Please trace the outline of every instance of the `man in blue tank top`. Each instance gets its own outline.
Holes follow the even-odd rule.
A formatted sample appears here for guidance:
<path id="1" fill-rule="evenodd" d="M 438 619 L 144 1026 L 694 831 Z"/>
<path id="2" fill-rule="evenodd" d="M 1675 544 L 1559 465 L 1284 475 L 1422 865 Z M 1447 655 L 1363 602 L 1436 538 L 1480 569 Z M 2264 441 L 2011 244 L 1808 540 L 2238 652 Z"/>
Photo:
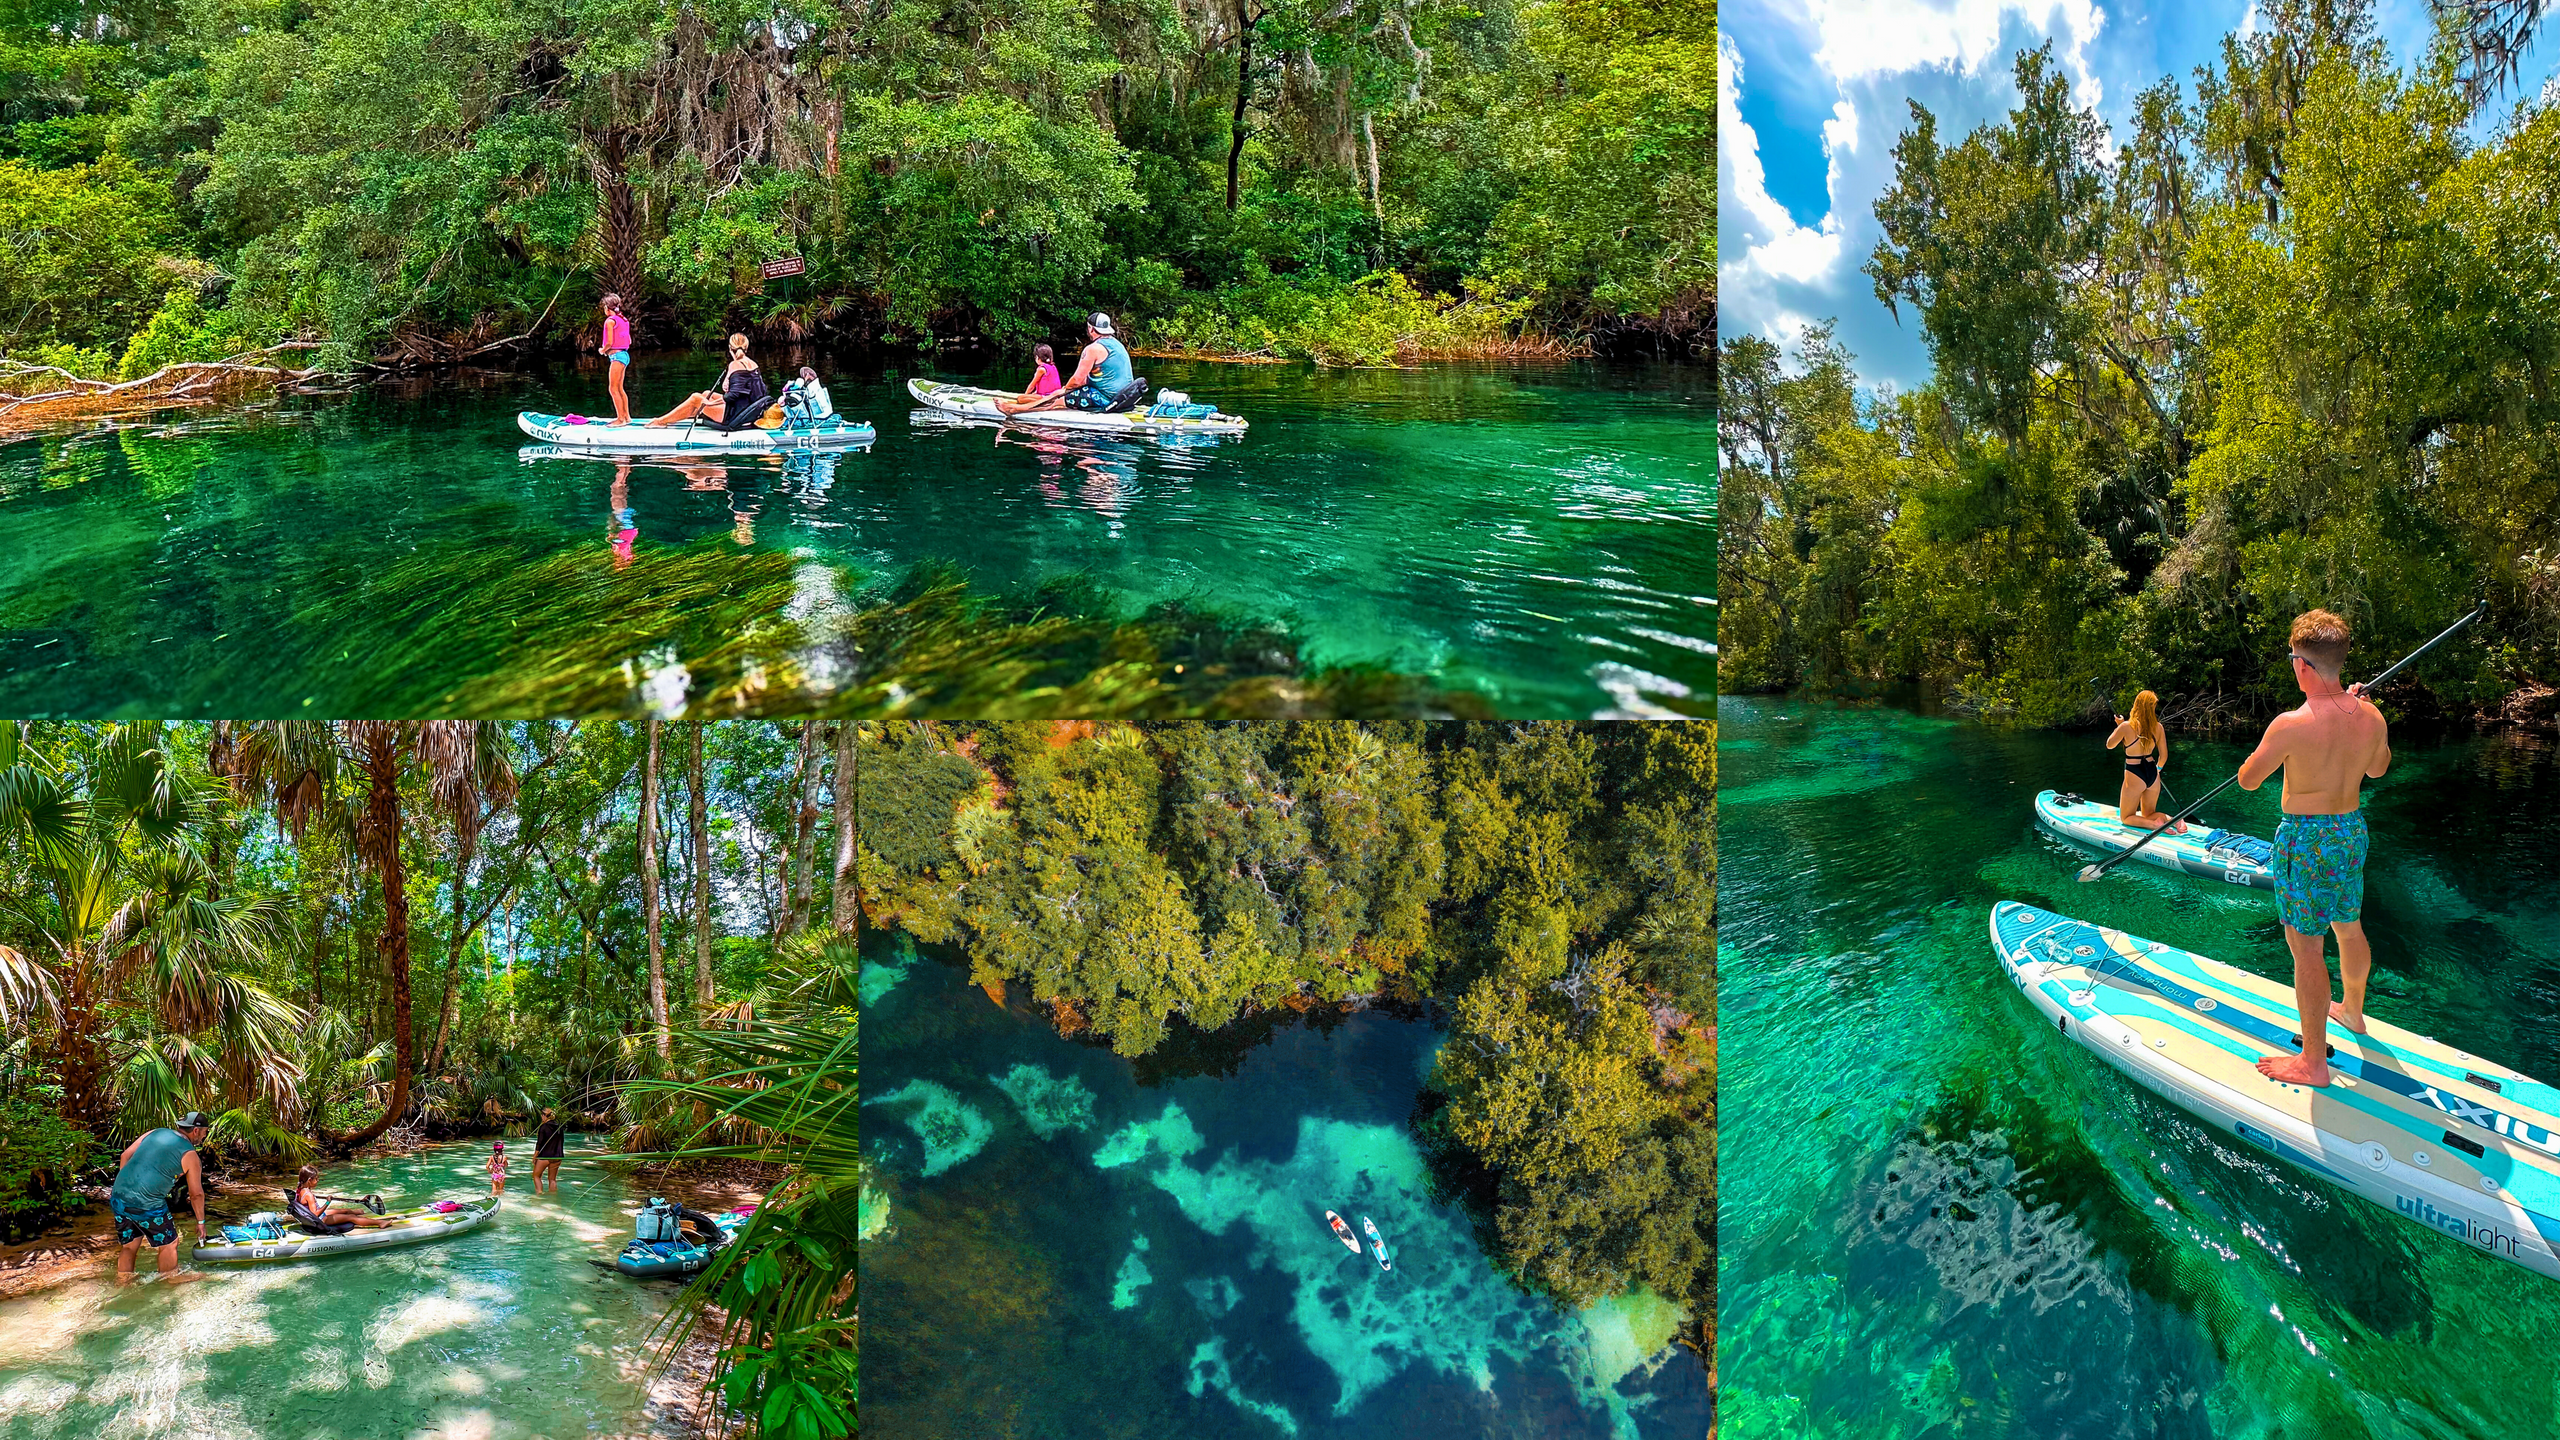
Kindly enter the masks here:
<path id="1" fill-rule="evenodd" d="M 119 1285 L 134 1280 L 137 1250 L 146 1241 L 157 1248 L 159 1277 L 172 1283 L 201 1278 L 197 1274 L 176 1275 L 178 1227 L 167 1206 L 169 1191 L 182 1175 L 186 1181 L 198 1227 L 198 1244 L 203 1244 L 206 1227 L 201 1164 L 197 1150 L 209 1132 L 210 1119 L 193 1110 L 178 1120 L 174 1128 L 157 1128 L 137 1138 L 124 1150 L 109 1201 L 121 1243 L 116 1271 Z"/>
<path id="2" fill-rule="evenodd" d="M 1117 397 L 1135 378 L 1133 362 L 1125 346 L 1116 336 L 1114 323 L 1108 314 L 1096 311 L 1087 320 L 1088 343 L 1082 350 L 1077 369 L 1062 390 L 1016 412 L 1063 407 L 1100 412 L 1109 410 Z"/>

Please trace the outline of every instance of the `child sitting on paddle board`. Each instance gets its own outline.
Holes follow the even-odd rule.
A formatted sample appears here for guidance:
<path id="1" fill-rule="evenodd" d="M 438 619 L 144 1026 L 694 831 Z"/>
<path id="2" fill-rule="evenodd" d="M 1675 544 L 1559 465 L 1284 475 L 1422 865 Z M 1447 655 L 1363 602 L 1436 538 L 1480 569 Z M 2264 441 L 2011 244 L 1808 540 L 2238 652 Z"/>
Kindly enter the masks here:
<path id="1" fill-rule="evenodd" d="M 1033 353 L 1036 364 L 1035 374 L 1025 389 L 1012 399 L 1000 399 L 996 403 L 1000 410 L 1009 414 L 1032 408 L 1048 397 L 1063 389 L 1051 346 L 1043 343 L 1035 345 Z"/>
<path id="2" fill-rule="evenodd" d="M 493 1150 L 487 1166 L 491 1182 L 491 1193 L 493 1197 L 502 1195 L 508 1168 L 508 1160 L 503 1139 L 493 1142 Z"/>

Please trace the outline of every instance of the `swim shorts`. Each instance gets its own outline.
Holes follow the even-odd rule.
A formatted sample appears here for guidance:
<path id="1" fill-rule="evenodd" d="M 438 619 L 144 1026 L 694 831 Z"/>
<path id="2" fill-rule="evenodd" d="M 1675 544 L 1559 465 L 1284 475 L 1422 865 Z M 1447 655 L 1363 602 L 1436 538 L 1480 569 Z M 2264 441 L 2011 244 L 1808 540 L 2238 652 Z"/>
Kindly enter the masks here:
<path id="1" fill-rule="evenodd" d="M 616 350 L 609 353 L 608 358 L 611 363 L 628 366 L 630 362 L 630 356 L 628 350 Z"/>
<path id="2" fill-rule="evenodd" d="M 1070 408 L 1096 412 L 1109 411 L 1113 398 L 1097 386 L 1089 382 L 1064 392 L 1063 403 Z"/>
<path id="3" fill-rule="evenodd" d="M 2294 930 L 2307 935 L 2318 935 L 2334 923 L 2360 919 L 2364 867 L 2369 847 L 2369 832 L 2361 811 L 2332 815 L 2285 816 L 2275 835 L 2273 863 L 2280 919 Z"/>
<path id="4" fill-rule="evenodd" d="M 142 1205 L 111 1197 L 111 1211 L 116 1222 L 117 1240 L 121 1243 L 142 1238 L 155 1247 L 173 1244 L 178 1240 L 177 1223 L 165 1203 Z"/>

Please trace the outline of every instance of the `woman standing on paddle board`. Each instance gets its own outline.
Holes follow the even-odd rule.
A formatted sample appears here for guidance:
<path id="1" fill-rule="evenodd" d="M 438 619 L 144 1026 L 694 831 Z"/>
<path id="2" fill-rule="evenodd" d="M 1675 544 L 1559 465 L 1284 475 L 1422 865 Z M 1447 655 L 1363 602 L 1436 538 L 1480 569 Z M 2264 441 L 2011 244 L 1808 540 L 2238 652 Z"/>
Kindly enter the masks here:
<path id="1" fill-rule="evenodd" d="M 2119 819 L 2128 826 L 2139 825 L 2154 829 L 2168 828 L 2172 834 L 2184 834 L 2187 825 L 2157 810 L 2166 758 L 2165 732 L 2157 716 L 2157 694 L 2146 689 L 2138 693 L 2129 716 L 2120 720 L 2105 743 L 2111 750 L 2123 745 L 2126 755 L 2120 793 Z"/>

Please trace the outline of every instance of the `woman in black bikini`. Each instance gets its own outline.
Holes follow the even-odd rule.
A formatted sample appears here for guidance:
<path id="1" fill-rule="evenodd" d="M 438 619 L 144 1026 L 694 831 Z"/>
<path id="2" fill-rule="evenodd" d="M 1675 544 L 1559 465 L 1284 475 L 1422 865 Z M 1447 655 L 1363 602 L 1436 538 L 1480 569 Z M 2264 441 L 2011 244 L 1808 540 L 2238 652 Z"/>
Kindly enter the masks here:
<path id="1" fill-rule="evenodd" d="M 2157 696 L 2146 689 L 2138 694 L 2129 716 L 2120 720 L 2106 742 L 2110 750 L 2122 745 L 2126 751 L 2118 814 L 2122 823 L 2183 834 L 2187 827 L 2157 809 L 2166 752 L 2165 733 L 2157 717 Z"/>

